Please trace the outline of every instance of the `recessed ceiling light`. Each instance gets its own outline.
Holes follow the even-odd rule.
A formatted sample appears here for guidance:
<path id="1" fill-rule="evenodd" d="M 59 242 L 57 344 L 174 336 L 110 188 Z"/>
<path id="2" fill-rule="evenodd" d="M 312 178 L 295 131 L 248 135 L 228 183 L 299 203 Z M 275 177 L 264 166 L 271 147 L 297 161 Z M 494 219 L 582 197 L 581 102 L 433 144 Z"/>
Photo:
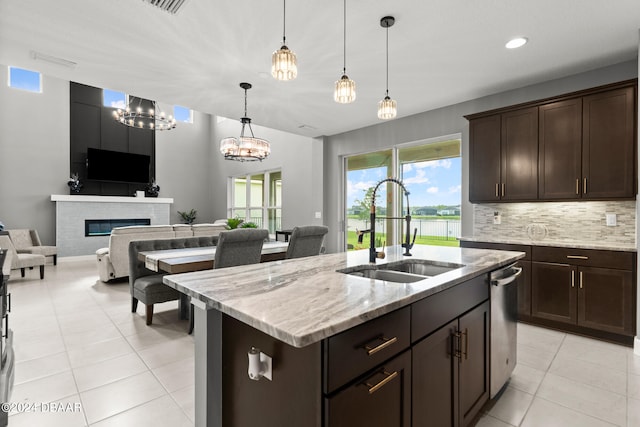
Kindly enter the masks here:
<path id="1" fill-rule="evenodd" d="M 513 49 L 521 47 L 527 43 L 528 39 L 524 37 L 517 37 L 510 40 L 506 43 L 505 47 L 509 49 Z"/>

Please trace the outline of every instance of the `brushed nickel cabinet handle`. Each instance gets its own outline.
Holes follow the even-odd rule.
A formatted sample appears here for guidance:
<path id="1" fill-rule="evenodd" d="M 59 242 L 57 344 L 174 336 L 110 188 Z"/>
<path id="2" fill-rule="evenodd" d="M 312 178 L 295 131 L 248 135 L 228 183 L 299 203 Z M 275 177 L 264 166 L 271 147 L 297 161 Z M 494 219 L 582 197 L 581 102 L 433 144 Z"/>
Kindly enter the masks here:
<path id="1" fill-rule="evenodd" d="M 452 339 L 452 346 L 453 350 L 452 352 L 453 356 L 461 360 L 462 355 L 461 348 L 461 338 L 462 334 L 460 331 L 456 330 L 451 333 Z"/>
<path id="2" fill-rule="evenodd" d="M 505 195 L 505 183 L 502 183 L 502 197 L 506 196 Z"/>
<path id="3" fill-rule="evenodd" d="M 464 331 L 462 334 L 462 338 L 464 338 L 464 348 L 463 352 L 464 358 L 466 361 L 468 359 L 468 355 L 469 339 L 468 330 L 466 327 Z"/>
<path id="4" fill-rule="evenodd" d="M 395 337 L 388 339 L 384 337 L 380 337 L 380 338 L 383 342 L 377 346 L 373 347 L 369 346 L 370 345 L 365 345 L 364 349 L 366 350 L 368 355 L 370 356 L 388 347 L 394 343 L 397 342 L 397 337 Z"/>
<path id="5" fill-rule="evenodd" d="M 574 259 L 587 260 L 590 258 L 587 256 L 571 255 L 567 255 L 568 260 L 569 259 Z"/>
<path id="6" fill-rule="evenodd" d="M 579 195 L 579 183 L 580 179 L 578 177 L 576 180 L 576 195 Z"/>
<path id="7" fill-rule="evenodd" d="M 574 288 L 575 286 L 575 271 L 572 270 L 571 273 L 571 287 Z"/>
<path id="8" fill-rule="evenodd" d="M 370 388 L 368 390 L 369 395 L 374 393 L 398 376 L 398 372 L 396 370 L 392 373 L 391 373 L 385 371 L 380 372 L 386 377 L 377 383 L 378 384 L 373 385 L 367 382 L 363 384 Z"/>
<path id="9" fill-rule="evenodd" d="M 585 176 L 583 183 L 583 194 L 587 194 L 587 179 Z"/>
<path id="10" fill-rule="evenodd" d="M 495 185 L 495 197 L 498 198 L 499 196 L 499 185 L 497 182 Z"/>

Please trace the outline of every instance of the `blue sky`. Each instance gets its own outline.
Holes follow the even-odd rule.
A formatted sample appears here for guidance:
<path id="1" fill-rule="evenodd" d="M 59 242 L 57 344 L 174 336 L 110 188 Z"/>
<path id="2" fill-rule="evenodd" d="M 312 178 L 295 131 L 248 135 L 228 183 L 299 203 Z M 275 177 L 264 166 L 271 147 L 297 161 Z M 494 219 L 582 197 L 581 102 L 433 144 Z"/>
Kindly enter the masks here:
<path id="1" fill-rule="evenodd" d="M 404 164 L 403 169 L 403 182 L 410 192 L 409 199 L 411 206 L 454 205 L 461 205 L 461 157 L 454 158 Z M 386 168 L 382 167 L 347 172 L 347 207 L 351 207 L 356 199 L 362 199 L 367 189 L 386 177 Z M 385 196 L 383 191 L 379 191 L 378 200 L 382 200 Z"/>

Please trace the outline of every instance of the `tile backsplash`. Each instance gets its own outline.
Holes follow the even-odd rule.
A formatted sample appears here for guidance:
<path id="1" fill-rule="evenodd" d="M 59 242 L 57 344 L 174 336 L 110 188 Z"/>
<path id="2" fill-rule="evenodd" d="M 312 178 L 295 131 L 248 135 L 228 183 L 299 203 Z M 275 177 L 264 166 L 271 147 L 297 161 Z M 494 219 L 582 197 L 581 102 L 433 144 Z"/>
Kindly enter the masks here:
<path id="1" fill-rule="evenodd" d="M 489 237 L 495 239 L 526 239 L 550 241 L 576 241 L 627 244 L 634 245 L 636 241 L 636 201 L 584 201 L 579 202 L 555 202 L 480 204 L 474 204 L 474 223 L 473 230 L 475 238 Z M 606 216 L 609 212 L 616 214 L 617 226 L 606 226 Z M 494 212 L 500 213 L 501 224 L 494 225 Z"/>

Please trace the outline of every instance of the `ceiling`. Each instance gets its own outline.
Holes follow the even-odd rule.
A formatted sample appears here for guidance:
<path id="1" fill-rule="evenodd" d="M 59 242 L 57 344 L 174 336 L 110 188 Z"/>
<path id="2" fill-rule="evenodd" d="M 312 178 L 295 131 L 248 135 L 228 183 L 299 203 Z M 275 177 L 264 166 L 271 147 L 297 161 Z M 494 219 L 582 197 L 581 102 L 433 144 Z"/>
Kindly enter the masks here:
<path id="1" fill-rule="evenodd" d="M 385 94 L 385 31 L 378 22 L 384 15 L 394 15 L 397 23 L 389 29 L 389 95 L 398 102 L 398 117 L 402 117 L 475 98 L 636 58 L 640 23 L 640 2 L 636 0 L 386 0 L 347 0 L 347 74 L 357 83 L 357 101 L 344 105 L 333 102 L 333 86 L 343 68 L 343 3 L 339 0 L 290 0 L 287 4 L 287 44 L 298 56 L 298 79 L 279 83 L 270 76 L 270 56 L 282 44 L 282 0 L 188 0 L 175 16 L 140 0 L 0 0 L 0 63 L 31 69 L 59 78 L 115 90 L 224 117 L 239 118 L 243 113 L 243 92 L 238 85 L 242 80 L 254 84 L 248 95 L 248 114 L 256 124 L 308 136 L 332 135 L 378 123 L 377 103 Z M 32 58 L 33 51 L 77 63 L 72 68 Z M 526 36 L 531 41 L 521 49 L 507 50 L 503 45 L 514 36 Z"/>

